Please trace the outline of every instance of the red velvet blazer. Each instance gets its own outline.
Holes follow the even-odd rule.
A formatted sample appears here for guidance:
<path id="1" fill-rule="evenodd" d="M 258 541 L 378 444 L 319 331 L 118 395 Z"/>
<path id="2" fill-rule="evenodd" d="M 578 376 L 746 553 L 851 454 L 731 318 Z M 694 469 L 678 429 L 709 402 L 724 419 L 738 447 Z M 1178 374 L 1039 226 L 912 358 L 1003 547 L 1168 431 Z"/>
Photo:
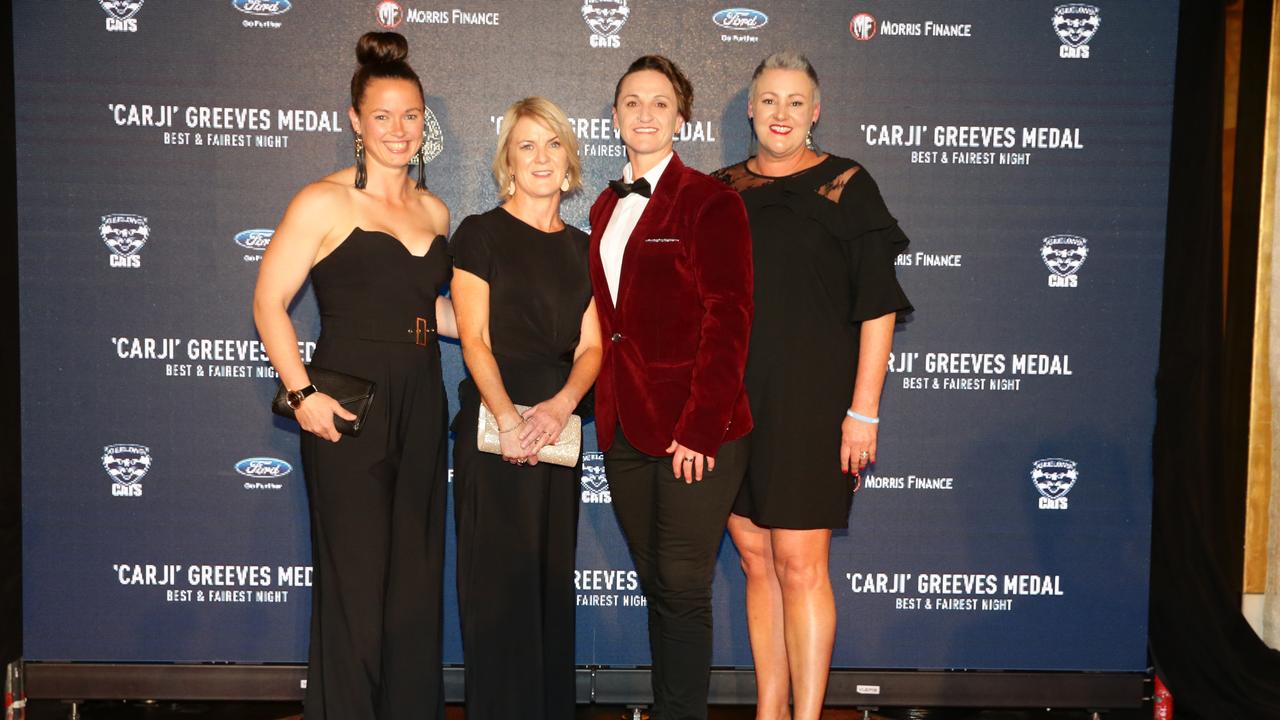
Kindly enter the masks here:
<path id="1" fill-rule="evenodd" d="M 615 192 L 606 188 L 590 209 L 591 238 L 590 273 L 603 336 L 602 367 L 595 386 L 596 420 L 600 449 L 610 449 L 619 420 L 632 446 L 649 455 L 662 456 L 672 441 L 714 458 L 721 444 L 741 437 L 751 431 L 752 422 L 743 383 L 753 309 L 753 272 L 748 217 L 739 195 L 727 186 L 683 164 L 677 155 L 672 157 L 626 245 L 619 281 L 618 306 L 611 299 L 600 255 L 600 243 L 618 200 Z"/>

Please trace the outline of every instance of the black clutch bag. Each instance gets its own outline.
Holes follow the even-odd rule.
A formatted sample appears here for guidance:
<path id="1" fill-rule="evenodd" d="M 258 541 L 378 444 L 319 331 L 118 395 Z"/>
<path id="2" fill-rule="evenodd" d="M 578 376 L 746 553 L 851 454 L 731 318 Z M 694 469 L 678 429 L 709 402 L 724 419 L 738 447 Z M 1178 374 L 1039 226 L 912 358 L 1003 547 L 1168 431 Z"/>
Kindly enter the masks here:
<path id="1" fill-rule="evenodd" d="M 307 369 L 309 378 L 318 391 L 330 396 L 339 402 L 345 410 L 357 416 L 354 421 L 344 419 L 334 415 L 334 426 L 341 434 L 354 437 L 360 434 L 375 394 L 375 382 L 336 371 L 328 370 L 311 365 Z M 294 408 L 290 407 L 287 401 L 287 390 L 282 383 L 278 388 L 272 403 L 272 411 L 277 415 L 296 420 Z"/>

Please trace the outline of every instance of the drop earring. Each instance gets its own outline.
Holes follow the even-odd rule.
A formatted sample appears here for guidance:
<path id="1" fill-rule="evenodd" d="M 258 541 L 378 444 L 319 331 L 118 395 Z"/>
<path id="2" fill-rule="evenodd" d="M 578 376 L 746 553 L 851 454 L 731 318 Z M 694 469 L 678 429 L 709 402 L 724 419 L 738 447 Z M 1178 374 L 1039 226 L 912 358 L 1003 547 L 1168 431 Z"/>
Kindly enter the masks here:
<path id="1" fill-rule="evenodd" d="M 354 186 L 358 189 L 365 189 L 367 182 L 367 172 L 365 160 L 365 149 L 361 133 L 356 133 L 354 140 L 354 148 L 356 175 Z"/>
<path id="2" fill-rule="evenodd" d="M 570 188 L 570 182 L 569 173 L 566 172 L 561 184 L 560 188 L 562 192 L 568 192 Z"/>
<path id="3" fill-rule="evenodd" d="M 812 151 L 816 151 L 816 145 L 813 140 L 812 131 L 813 126 L 811 125 L 806 135 L 805 144 L 806 148 Z"/>
<path id="4" fill-rule="evenodd" d="M 415 156 L 417 164 L 417 177 L 415 187 L 418 191 L 423 191 L 427 190 L 425 179 L 425 167 L 426 163 L 425 156 L 425 141 L 419 148 Z"/>

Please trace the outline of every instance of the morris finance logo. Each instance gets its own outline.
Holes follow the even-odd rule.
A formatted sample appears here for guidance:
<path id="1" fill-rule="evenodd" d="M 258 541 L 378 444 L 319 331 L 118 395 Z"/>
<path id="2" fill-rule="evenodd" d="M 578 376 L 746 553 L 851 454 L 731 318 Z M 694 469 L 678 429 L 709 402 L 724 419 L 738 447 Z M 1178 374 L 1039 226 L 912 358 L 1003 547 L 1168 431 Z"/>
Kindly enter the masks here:
<path id="1" fill-rule="evenodd" d="M 274 230 L 262 228 L 244 230 L 234 235 L 234 243 L 249 252 L 243 254 L 243 260 L 248 263 L 260 262 L 263 254 L 273 238 Z"/>
<path id="2" fill-rule="evenodd" d="M 1044 239 L 1040 250 L 1041 258 L 1051 272 L 1047 279 L 1049 287 L 1074 288 L 1078 286 L 1077 273 L 1088 256 L 1087 239 L 1073 235 L 1052 235 Z"/>
<path id="3" fill-rule="evenodd" d="M 1081 3 L 1071 3 L 1056 6 L 1052 20 L 1054 29 L 1062 44 L 1059 48 L 1060 59 L 1088 59 L 1090 55 L 1088 44 L 1097 32 L 1101 24 L 1099 8 L 1095 6 Z"/>
<path id="4" fill-rule="evenodd" d="M 102 216 L 99 230 L 101 239 L 111 251 L 109 258 L 110 266 L 114 268 L 139 268 L 142 262 L 139 253 L 150 237 L 150 229 L 146 217 L 134 214 L 111 214 Z"/>
<path id="5" fill-rule="evenodd" d="M 875 37 L 878 25 L 874 16 L 864 12 L 855 14 L 850 21 L 849 30 L 853 38 L 859 41 L 868 41 Z"/>
<path id="6" fill-rule="evenodd" d="M 1062 458 L 1046 458 L 1034 461 L 1031 473 L 1031 479 L 1040 495 L 1038 506 L 1043 510 L 1066 510 L 1068 506 L 1068 494 L 1078 479 L 1077 462 Z"/>
<path id="7" fill-rule="evenodd" d="M 593 34 L 590 38 L 590 46 L 600 48 L 621 48 L 620 36 L 616 35 L 629 19 L 630 11 L 627 0 L 584 0 L 581 11 L 584 20 Z"/>
<path id="8" fill-rule="evenodd" d="M 246 14 L 260 16 L 272 16 L 281 15 L 289 11 L 292 6 L 291 0 L 232 0 L 231 4 L 239 11 Z"/>
<path id="9" fill-rule="evenodd" d="M 400 3 L 393 0 L 385 0 L 375 5 L 375 19 L 380 26 L 386 29 L 395 29 L 404 21 L 404 12 Z"/>
<path id="10" fill-rule="evenodd" d="M 152 459 L 148 447 L 135 444 L 116 444 L 104 446 L 101 460 L 105 470 L 112 481 L 111 494 L 118 497 L 140 497 L 143 493 L 141 481 L 152 465 Z"/>
<path id="11" fill-rule="evenodd" d="M 603 452 L 588 452 L 583 455 L 581 483 L 582 487 L 581 502 L 586 503 L 611 503 L 611 496 L 603 463 Z"/>
<path id="12" fill-rule="evenodd" d="M 137 21 L 134 17 L 140 10 L 145 0 L 99 0 L 100 6 L 107 12 L 106 25 L 106 30 L 116 32 L 137 32 L 138 27 Z"/>

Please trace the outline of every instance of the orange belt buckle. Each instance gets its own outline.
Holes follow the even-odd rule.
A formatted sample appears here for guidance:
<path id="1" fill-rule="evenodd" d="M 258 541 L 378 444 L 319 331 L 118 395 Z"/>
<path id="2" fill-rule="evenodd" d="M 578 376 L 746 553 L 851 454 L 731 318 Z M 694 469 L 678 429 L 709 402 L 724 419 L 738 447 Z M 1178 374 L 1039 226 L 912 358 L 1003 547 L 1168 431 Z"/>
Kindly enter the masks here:
<path id="1" fill-rule="evenodd" d="M 430 328 L 426 319 L 422 317 L 415 317 L 415 344 L 422 347 L 426 347 L 429 343 L 430 337 L 434 330 Z"/>

